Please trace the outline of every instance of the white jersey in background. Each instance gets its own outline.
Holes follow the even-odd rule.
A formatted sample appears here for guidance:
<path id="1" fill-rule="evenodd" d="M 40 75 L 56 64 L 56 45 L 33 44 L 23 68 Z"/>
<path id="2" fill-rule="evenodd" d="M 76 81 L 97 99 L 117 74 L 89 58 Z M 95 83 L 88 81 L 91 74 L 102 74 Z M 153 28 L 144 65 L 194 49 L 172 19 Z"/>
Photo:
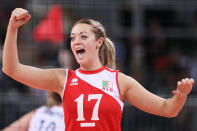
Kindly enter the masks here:
<path id="1" fill-rule="evenodd" d="M 30 125 L 28 131 L 64 131 L 65 129 L 64 120 L 63 107 L 61 106 L 54 106 L 50 108 L 46 107 L 48 106 L 43 106 L 39 108 L 38 108 L 32 118 L 30 122 Z"/>

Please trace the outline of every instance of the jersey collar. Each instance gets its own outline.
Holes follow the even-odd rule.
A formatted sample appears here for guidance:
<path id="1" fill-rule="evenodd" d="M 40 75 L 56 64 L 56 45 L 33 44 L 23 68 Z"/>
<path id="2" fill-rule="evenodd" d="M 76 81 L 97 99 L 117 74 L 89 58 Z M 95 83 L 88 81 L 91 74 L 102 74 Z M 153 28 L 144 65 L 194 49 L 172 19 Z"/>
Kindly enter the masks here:
<path id="1" fill-rule="evenodd" d="M 100 72 L 104 70 L 105 68 L 103 65 L 102 67 L 96 70 L 93 70 L 89 71 L 83 70 L 80 68 L 78 69 L 79 73 L 86 74 L 95 74 Z"/>

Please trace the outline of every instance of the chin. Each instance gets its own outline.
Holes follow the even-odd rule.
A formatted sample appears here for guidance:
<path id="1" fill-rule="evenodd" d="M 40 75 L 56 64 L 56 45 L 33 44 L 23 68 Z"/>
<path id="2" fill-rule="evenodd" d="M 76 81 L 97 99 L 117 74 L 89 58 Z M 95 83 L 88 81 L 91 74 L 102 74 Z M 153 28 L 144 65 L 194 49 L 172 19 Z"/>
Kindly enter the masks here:
<path id="1" fill-rule="evenodd" d="M 77 60 L 78 64 L 82 65 L 86 65 L 87 63 L 87 61 L 83 60 Z"/>

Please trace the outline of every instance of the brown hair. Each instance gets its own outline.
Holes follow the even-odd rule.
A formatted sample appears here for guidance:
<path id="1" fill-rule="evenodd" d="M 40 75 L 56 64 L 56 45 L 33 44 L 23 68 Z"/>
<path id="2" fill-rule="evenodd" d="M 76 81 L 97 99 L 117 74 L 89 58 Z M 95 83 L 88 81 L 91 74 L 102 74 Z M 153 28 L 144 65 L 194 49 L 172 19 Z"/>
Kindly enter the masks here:
<path id="1" fill-rule="evenodd" d="M 62 103 L 62 99 L 60 95 L 54 92 L 50 92 L 50 90 L 47 95 L 47 104 L 45 104 L 49 107 L 53 107 L 52 106 L 61 104 Z"/>
<path id="2" fill-rule="evenodd" d="M 91 26 L 92 26 L 92 31 L 95 35 L 96 40 L 97 40 L 102 37 L 104 38 L 104 41 L 101 46 L 99 50 L 99 57 L 102 65 L 106 66 L 110 68 L 114 69 L 116 68 L 115 59 L 116 51 L 115 53 L 115 48 L 113 43 L 106 35 L 105 30 L 102 24 L 99 22 L 95 20 L 91 19 L 80 19 L 80 20 L 76 22 L 73 26 L 73 27 L 78 24 L 87 24 Z"/>

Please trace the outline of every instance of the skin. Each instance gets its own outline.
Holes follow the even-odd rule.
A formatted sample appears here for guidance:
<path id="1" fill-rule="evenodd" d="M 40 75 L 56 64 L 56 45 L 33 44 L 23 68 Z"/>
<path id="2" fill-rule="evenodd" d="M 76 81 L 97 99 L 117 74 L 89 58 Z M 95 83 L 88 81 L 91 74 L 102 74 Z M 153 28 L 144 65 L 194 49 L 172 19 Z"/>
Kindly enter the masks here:
<path id="1" fill-rule="evenodd" d="M 43 89 L 56 92 L 62 95 L 64 85 L 64 81 L 66 76 L 65 69 L 41 69 L 21 64 L 18 59 L 17 46 L 16 42 L 17 36 L 18 28 L 29 20 L 30 16 L 26 10 L 20 8 L 16 8 L 12 13 L 8 27 L 6 38 L 3 51 L 3 66 L 2 71 L 14 79 L 27 85 L 34 88 Z M 182 108 L 186 100 L 187 96 L 190 92 L 194 83 L 193 79 L 186 78 L 181 80 L 177 82 L 177 89 L 173 92 L 174 96 L 172 98 L 166 99 L 160 97 L 148 91 L 140 84 L 134 79 L 122 73 L 118 73 L 118 81 L 120 89 L 121 99 L 123 100 L 125 99 L 138 108 L 146 112 L 157 115 L 161 116 L 170 117 L 175 117 L 179 112 Z M 91 30 L 91 26 L 86 24 L 77 24 L 72 28 L 71 33 L 71 47 L 77 61 L 80 65 L 80 68 L 84 70 L 95 70 L 101 68 L 102 66 L 98 55 L 99 49 L 103 42 L 104 38 L 100 38 L 96 41 L 94 34 Z M 78 55 L 76 51 L 80 49 L 84 49 L 86 53 Z"/>
<path id="2" fill-rule="evenodd" d="M 93 34 L 91 30 L 91 26 L 90 26 L 86 24 L 77 24 L 76 27 L 75 25 L 71 31 L 71 48 L 77 61 L 80 65 L 80 67 L 84 70 L 95 70 L 101 68 L 102 66 L 101 62 L 100 62 L 98 54 L 100 46 L 101 46 L 103 42 L 103 38 L 102 37 L 98 40 L 96 41 L 95 35 Z M 77 55 L 76 51 L 79 49 L 85 49 L 85 53 L 82 55 Z"/>
<path id="3" fill-rule="evenodd" d="M 29 126 L 31 119 L 33 116 L 35 112 L 36 111 L 31 111 L 33 112 L 30 112 L 26 114 L 19 119 L 10 124 L 9 126 L 2 130 L 3 131 L 28 131 Z"/>

